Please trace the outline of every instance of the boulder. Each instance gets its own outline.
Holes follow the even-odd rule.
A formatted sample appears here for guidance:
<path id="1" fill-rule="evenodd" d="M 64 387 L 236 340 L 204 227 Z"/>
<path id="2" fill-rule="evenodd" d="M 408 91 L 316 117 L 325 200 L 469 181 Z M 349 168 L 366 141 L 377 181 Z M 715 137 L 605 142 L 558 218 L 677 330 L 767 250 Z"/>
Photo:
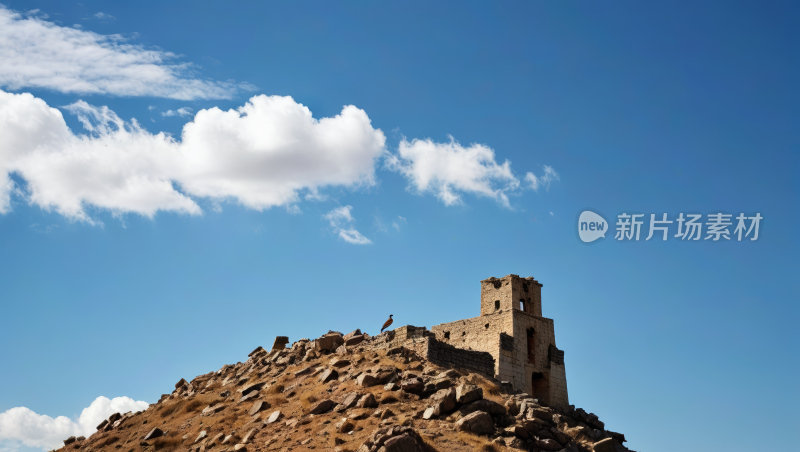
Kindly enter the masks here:
<path id="1" fill-rule="evenodd" d="M 164 433 L 161 429 L 157 428 L 153 428 L 143 439 L 146 441 L 152 439 L 154 439 L 160 437 L 164 435 Z"/>
<path id="2" fill-rule="evenodd" d="M 470 432 L 477 434 L 486 434 L 494 432 L 494 424 L 490 414 L 482 411 L 476 411 L 463 417 L 456 422 L 456 430 Z"/>
<path id="3" fill-rule="evenodd" d="M 196 443 L 206 438 L 207 436 L 207 432 L 208 431 L 204 430 L 202 431 L 201 431 L 195 440 L 194 443 Z"/>
<path id="4" fill-rule="evenodd" d="M 346 342 L 349 338 L 351 338 L 355 336 L 361 336 L 362 334 L 361 330 L 359 329 L 357 329 L 343 336 L 343 338 Z"/>
<path id="5" fill-rule="evenodd" d="M 425 386 L 422 380 L 416 377 L 400 381 L 400 386 L 403 391 L 414 394 L 421 394 Z"/>
<path id="6" fill-rule="evenodd" d="M 356 345 L 364 341 L 365 339 L 364 335 L 356 335 L 354 336 L 346 339 L 344 345 L 348 347 L 351 347 Z"/>
<path id="7" fill-rule="evenodd" d="M 483 399 L 483 389 L 475 385 L 460 384 L 456 389 L 456 400 L 458 403 L 465 404 L 478 400 Z"/>
<path id="8" fill-rule="evenodd" d="M 337 371 L 333 369 L 327 369 L 322 372 L 322 373 L 319 378 L 319 382 L 325 383 L 338 379 L 339 375 Z"/>
<path id="9" fill-rule="evenodd" d="M 592 452 L 617 452 L 617 450 L 624 450 L 619 443 L 618 443 L 612 438 L 605 438 L 595 443 L 592 449 Z"/>
<path id="10" fill-rule="evenodd" d="M 175 389 L 178 389 L 183 386 L 187 386 L 188 384 L 188 382 L 184 379 L 182 378 L 180 381 L 175 384 Z"/>
<path id="11" fill-rule="evenodd" d="M 343 398 L 341 403 L 337 406 L 336 411 L 341 412 L 345 410 L 349 409 L 355 406 L 361 397 L 359 393 L 355 392 L 351 392 Z"/>
<path id="12" fill-rule="evenodd" d="M 503 406 L 493 401 L 486 399 L 480 399 L 463 406 L 459 410 L 462 417 L 476 411 L 482 411 L 496 415 L 505 415 L 506 411 Z"/>
<path id="13" fill-rule="evenodd" d="M 65 446 L 73 443 L 76 441 L 76 437 L 75 436 L 71 436 L 63 441 L 63 442 Z"/>
<path id="14" fill-rule="evenodd" d="M 247 393 L 243 396 L 241 398 L 238 403 L 241 403 L 255 398 L 259 396 L 259 391 L 255 390 L 254 390 Z"/>
<path id="15" fill-rule="evenodd" d="M 370 408 L 378 406 L 377 400 L 372 393 L 368 393 L 359 399 L 356 405 L 357 408 Z"/>
<path id="16" fill-rule="evenodd" d="M 263 400 L 259 400 L 254 403 L 249 412 L 250 415 L 253 416 L 257 414 L 261 411 L 269 408 L 271 406 L 270 405 L 267 401 Z"/>
<path id="17" fill-rule="evenodd" d="M 333 426 L 338 433 L 346 433 L 353 430 L 355 428 L 355 424 L 347 418 L 343 418 Z"/>
<path id="18" fill-rule="evenodd" d="M 97 430 L 101 430 L 103 428 L 108 424 L 108 420 L 103 420 L 96 428 Z"/>
<path id="19" fill-rule="evenodd" d="M 316 403 L 309 411 L 308 414 L 313 414 L 315 415 L 324 413 L 331 410 L 334 407 L 335 403 L 328 399 L 326 399 Z"/>
<path id="20" fill-rule="evenodd" d="M 448 412 L 454 409 L 456 405 L 456 400 L 455 391 L 451 388 L 443 389 L 438 391 L 429 398 L 430 404 L 429 409 L 434 409 L 431 413 L 432 416 L 439 416 Z M 430 417 L 424 418 L 429 419 Z"/>
<path id="21" fill-rule="evenodd" d="M 265 422 L 265 424 L 271 424 L 275 422 L 281 418 L 282 414 L 279 410 L 274 412 L 273 412 Z"/>
<path id="22" fill-rule="evenodd" d="M 282 350 L 286 348 L 286 346 L 289 342 L 289 338 L 285 336 L 277 336 L 275 340 L 273 345 L 272 350 Z"/>
<path id="23" fill-rule="evenodd" d="M 371 374 L 365 373 L 360 375 L 357 379 L 357 385 L 363 387 L 368 387 L 373 386 L 377 384 L 377 380 L 375 376 Z"/>
<path id="24" fill-rule="evenodd" d="M 218 412 L 221 411 L 227 407 L 228 406 L 222 403 L 219 403 L 213 406 L 209 406 L 203 410 L 201 414 L 204 416 L 209 416 Z"/>
<path id="25" fill-rule="evenodd" d="M 330 361 L 329 365 L 335 367 L 339 368 L 349 366 L 351 363 L 351 361 L 347 359 L 341 358 L 334 358 L 334 359 Z"/>

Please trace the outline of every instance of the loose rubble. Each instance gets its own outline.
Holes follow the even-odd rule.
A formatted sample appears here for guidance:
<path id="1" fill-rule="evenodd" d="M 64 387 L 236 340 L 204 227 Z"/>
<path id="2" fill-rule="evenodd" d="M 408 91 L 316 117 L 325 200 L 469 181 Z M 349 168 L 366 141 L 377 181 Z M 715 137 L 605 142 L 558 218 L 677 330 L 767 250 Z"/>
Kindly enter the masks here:
<path id="1" fill-rule="evenodd" d="M 380 350 L 381 336 L 372 337 L 358 329 L 347 334 L 331 331 L 314 340 L 302 339 L 289 345 L 288 337 L 278 337 L 270 351 L 258 346 L 245 361 L 191 379 L 177 381 L 175 389 L 142 412 L 115 413 L 98 425 L 95 433 L 88 437 L 66 438 L 62 449 L 91 452 L 109 451 L 132 452 L 233 452 L 330 450 L 337 452 L 374 452 L 493 451 L 508 450 L 579 452 L 628 452 L 623 434 L 607 430 L 596 414 L 571 406 L 565 411 L 557 411 L 529 395 L 515 391 L 506 384 L 466 369 L 448 369 L 431 364 L 411 350 L 400 347 Z"/>

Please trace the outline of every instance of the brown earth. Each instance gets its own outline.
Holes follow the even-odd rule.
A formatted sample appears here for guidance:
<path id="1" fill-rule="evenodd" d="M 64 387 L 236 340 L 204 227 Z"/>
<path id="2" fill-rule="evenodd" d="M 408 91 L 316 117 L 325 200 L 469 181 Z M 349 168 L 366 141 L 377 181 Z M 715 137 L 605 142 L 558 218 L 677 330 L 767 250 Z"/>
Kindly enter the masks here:
<path id="1" fill-rule="evenodd" d="M 296 342 L 289 348 L 267 351 L 260 347 L 253 351 L 247 360 L 195 378 L 189 382 L 182 379 L 171 394 L 166 394 L 144 411 L 113 415 L 88 438 L 68 438 L 60 452 L 220 452 L 295 451 L 380 452 L 487 451 L 518 450 L 575 452 L 626 451 L 623 434 L 608 431 L 595 415 L 579 409 L 560 412 L 544 406 L 526 394 L 502 391 L 498 381 L 464 369 L 449 369 L 430 365 L 409 349 L 369 350 L 373 339 L 359 331 L 343 336 L 332 332 L 314 341 L 303 340 Z"/>

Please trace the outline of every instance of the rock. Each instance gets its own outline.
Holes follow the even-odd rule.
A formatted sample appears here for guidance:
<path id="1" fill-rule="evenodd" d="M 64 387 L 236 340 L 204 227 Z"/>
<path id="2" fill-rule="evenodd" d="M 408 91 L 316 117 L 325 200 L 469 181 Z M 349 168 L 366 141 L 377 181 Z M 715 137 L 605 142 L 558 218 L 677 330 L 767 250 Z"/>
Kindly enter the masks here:
<path id="1" fill-rule="evenodd" d="M 539 448 L 546 451 L 556 451 L 562 448 L 559 443 L 552 439 L 539 439 L 535 441 L 535 445 Z"/>
<path id="2" fill-rule="evenodd" d="M 317 403 L 309 410 L 308 414 L 321 414 L 331 410 L 335 404 L 334 402 L 328 399 L 326 399 Z"/>
<path id="3" fill-rule="evenodd" d="M 83 436 L 78 436 L 76 439 L 77 442 L 81 442 L 85 440 L 86 438 Z"/>
<path id="4" fill-rule="evenodd" d="M 454 409 L 456 405 L 456 400 L 455 391 L 451 388 L 439 390 L 429 398 L 431 404 L 429 408 L 432 410 L 429 416 L 424 419 L 428 419 L 433 416 L 439 416 L 448 412 Z"/>
<path id="5" fill-rule="evenodd" d="M 557 441 L 561 444 L 565 444 L 569 441 L 570 437 L 559 430 L 555 427 L 551 427 L 550 432 L 556 440 Z"/>
<path id="6" fill-rule="evenodd" d="M 160 429 L 158 428 L 154 428 L 143 438 L 146 442 L 148 440 L 157 438 L 163 436 L 164 432 Z"/>
<path id="7" fill-rule="evenodd" d="M 73 443 L 76 441 L 76 437 L 75 436 L 71 436 L 63 441 L 63 442 L 65 446 Z"/>
<path id="8" fill-rule="evenodd" d="M 248 357 L 252 357 L 254 355 L 259 354 L 262 352 L 266 352 L 265 349 L 264 350 L 262 346 L 259 346 L 249 354 L 248 353 Z"/>
<path id="9" fill-rule="evenodd" d="M 207 431 L 204 430 L 200 432 L 198 436 L 195 440 L 194 443 L 196 443 L 204 439 L 207 435 Z"/>
<path id="10" fill-rule="evenodd" d="M 98 430 L 102 429 L 104 427 L 108 424 L 108 420 L 104 420 L 95 428 Z"/>
<path id="11" fill-rule="evenodd" d="M 254 403 L 249 412 L 251 416 L 255 415 L 261 411 L 270 408 L 270 404 L 266 401 L 262 400 L 259 400 Z"/>
<path id="12" fill-rule="evenodd" d="M 346 395 L 342 401 L 336 409 L 339 412 L 349 409 L 355 406 L 361 397 L 360 393 L 353 392 Z"/>
<path id="13" fill-rule="evenodd" d="M 357 379 L 357 385 L 363 387 L 370 387 L 376 385 L 376 379 L 374 375 L 366 373 L 360 375 Z"/>
<path id="14" fill-rule="evenodd" d="M 216 413 L 220 411 L 221 411 L 227 407 L 228 406 L 222 403 L 219 403 L 213 406 L 209 406 L 203 410 L 201 414 L 204 416 L 208 416 Z"/>
<path id="15" fill-rule="evenodd" d="M 248 432 L 243 439 L 242 438 L 241 444 L 247 444 L 253 437 L 256 433 L 258 429 L 254 428 L 248 431 Z"/>
<path id="16" fill-rule="evenodd" d="M 530 436 L 528 430 L 523 427 L 524 426 L 519 425 L 515 425 L 504 429 L 507 434 L 521 438 L 526 439 Z"/>
<path id="17" fill-rule="evenodd" d="M 390 417 L 395 416 L 395 414 L 392 410 L 387 408 L 381 413 L 380 418 L 381 420 L 386 419 Z"/>
<path id="18" fill-rule="evenodd" d="M 343 338 L 346 342 L 346 340 L 355 336 L 359 336 L 363 334 L 362 333 L 360 329 L 357 329 L 343 336 Z"/>
<path id="19" fill-rule="evenodd" d="M 389 382 L 391 383 L 387 383 L 384 387 L 385 390 L 390 391 L 395 391 L 401 388 L 395 383 L 393 382 Z"/>
<path id="20" fill-rule="evenodd" d="M 122 417 L 120 413 L 117 413 L 119 412 L 113 414 L 108 418 L 108 422 L 112 424 L 118 420 Z"/>
<path id="21" fill-rule="evenodd" d="M 460 431 L 465 431 L 477 434 L 490 433 L 494 432 L 494 424 L 490 414 L 482 411 L 476 411 L 463 417 L 456 422 L 456 429 Z"/>
<path id="22" fill-rule="evenodd" d="M 289 338 L 285 336 L 277 336 L 275 340 L 273 345 L 272 350 L 282 350 L 286 348 L 286 346 L 289 342 Z"/>
<path id="23" fill-rule="evenodd" d="M 246 446 L 247 445 L 239 443 L 241 444 L 236 444 L 234 447 L 234 451 L 237 452 L 241 451 L 242 452 L 246 451 Z"/>
<path id="24" fill-rule="evenodd" d="M 523 440 L 517 437 L 512 437 L 510 438 L 505 438 L 503 441 L 506 447 L 514 449 L 527 450 L 527 446 Z"/>
<path id="25" fill-rule="evenodd" d="M 259 393 L 259 391 L 255 390 L 253 390 L 244 395 L 239 401 L 239 403 L 241 403 L 254 398 L 258 397 Z"/>
<path id="26" fill-rule="evenodd" d="M 219 396 L 226 398 L 230 396 L 231 394 L 232 393 L 228 390 L 227 390 L 220 393 Z"/>
<path id="27" fill-rule="evenodd" d="M 260 383 L 254 384 L 244 388 L 244 389 L 240 390 L 241 394 L 246 394 L 252 391 L 260 391 L 266 384 L 266 382 L 262 382 Z"/>
<path id="28" fill-rule="evenodd" d="M 281 411 L 277 410 L 278 411 L 273 412 L 265 422 L 265 424 L 271 424 L 275 422 L 280 419 L 282 415 Z"/>
<path id="29" fill-rule="evenodd" d="M 400 384 L 401 389 L 409 393 L 416 394 L 420 394 L 423 390 L 425 386 L 422 380 L 416 377 L 414 378 L 406 379 L 401 381 Z"/>
<path id="30" fill-rule="evenodd" d="M 184 379 L 182 378 L 180 381 L 175 384 L 175 389 L 177 389 L 183 386 L 188 385 L 188 382 Z"/>
<path id="31" fill-rule="evenodd" d="M 382 450 L 389 452 L 416 452 L 421 450 L 417 440 L 413 437 L 407 434 L 403 434 L 389 439 L 385 442 Z"/>
<path id="32" fill-rule="evenodd" d="M 343 418 L 333 426 L 338 433 L 346 433 L 353 430 L 355 428 L 355 424 L 347 418 Z"/>
<path id="33" fill-rule="evenodd" d="M 330 381 L 336 380 L 339 376 L 337 371 L 333 369 L 327 369 L 319 376 L 319 381 L 323 383 L 326 383 Z"/>
<path id="34" fill-rule="evenodd" d="M 615 452 L 619 449 L 616 446 L 617 444 L 613 438 L 605 438 L 595 443 L 592 449 L 593 452 Z M 620 447 L 619 450 L 625 450 Z"/>
<path id="35" fill-rule="evenodd" d="M 487 399 L 480 399 L 463 406 L 458 410 L 462 417 L 476 411 L 482 411 L 497 415 L 506 415 L 506 410 L 502 405 Z"/>
<path id="36" fill-rule="evenodd" d="M 440 413 L 435 406 L 429 406 L 423 413 L 422 418 L 426 420 L 428 420 L 434 417 L 439 415 Z"/>
<path id="37" fill-rule="evenodd" d="M 315 366 L 309 366 L 307 367 L 294 373 L 294 376 L 297 377 L 310 374 L 314 372 L 315 370 Z"/>
<path id="38" fill-rule="evenodd" d="M 368 393 L 359 399 L 356 405 L 357 408 L 370 408 L 378 406 L 377 400 L 372 393 Z"/>
<path id="39" fill-rule="evenodd" d="M 351 347 L 356 345 L 364 341 L 365 339 L 364 335 L 355 335 L 355 336 L 348 338 L 346 338 L 344 345 L 348 347 Z"/>
<path id="40" fill-rule="evenodd" d="M 224 437 L 224 433 L 220 432 L 215 436 L 207 443 L 206 444 L 207 447 L 210 447 L 220 443 Z"/>
<path id="41" fill-rule="evenodd" d="M 330 361 L 329 365 L 339 368 L 349 366 L 351 363 L 351 361 L 347 359 L 341 358 L 334 358 L 334 359 Z"/>
<path id="42" fill-rule="evenodd" d="M 460 384 L 456 389 L 456 400 L 458 403 L 465 404 L 478 400 L 483 399 L 483 389 L 475 385 Z"/>

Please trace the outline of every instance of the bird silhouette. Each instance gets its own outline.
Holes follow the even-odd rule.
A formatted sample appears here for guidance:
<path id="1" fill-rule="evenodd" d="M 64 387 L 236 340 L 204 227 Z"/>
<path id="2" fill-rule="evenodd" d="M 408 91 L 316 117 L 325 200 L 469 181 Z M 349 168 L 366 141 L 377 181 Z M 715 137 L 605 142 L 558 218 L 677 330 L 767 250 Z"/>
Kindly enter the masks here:
<path id="1" fill-rule="evenodd" d="M 392 325 L 393 321 L 392 317 L 394 316 L 392 315 L 390 315 L 388 320 L 386 321 L 381 329 L 381 333 L 382 332 L 391 325 Z"/>

